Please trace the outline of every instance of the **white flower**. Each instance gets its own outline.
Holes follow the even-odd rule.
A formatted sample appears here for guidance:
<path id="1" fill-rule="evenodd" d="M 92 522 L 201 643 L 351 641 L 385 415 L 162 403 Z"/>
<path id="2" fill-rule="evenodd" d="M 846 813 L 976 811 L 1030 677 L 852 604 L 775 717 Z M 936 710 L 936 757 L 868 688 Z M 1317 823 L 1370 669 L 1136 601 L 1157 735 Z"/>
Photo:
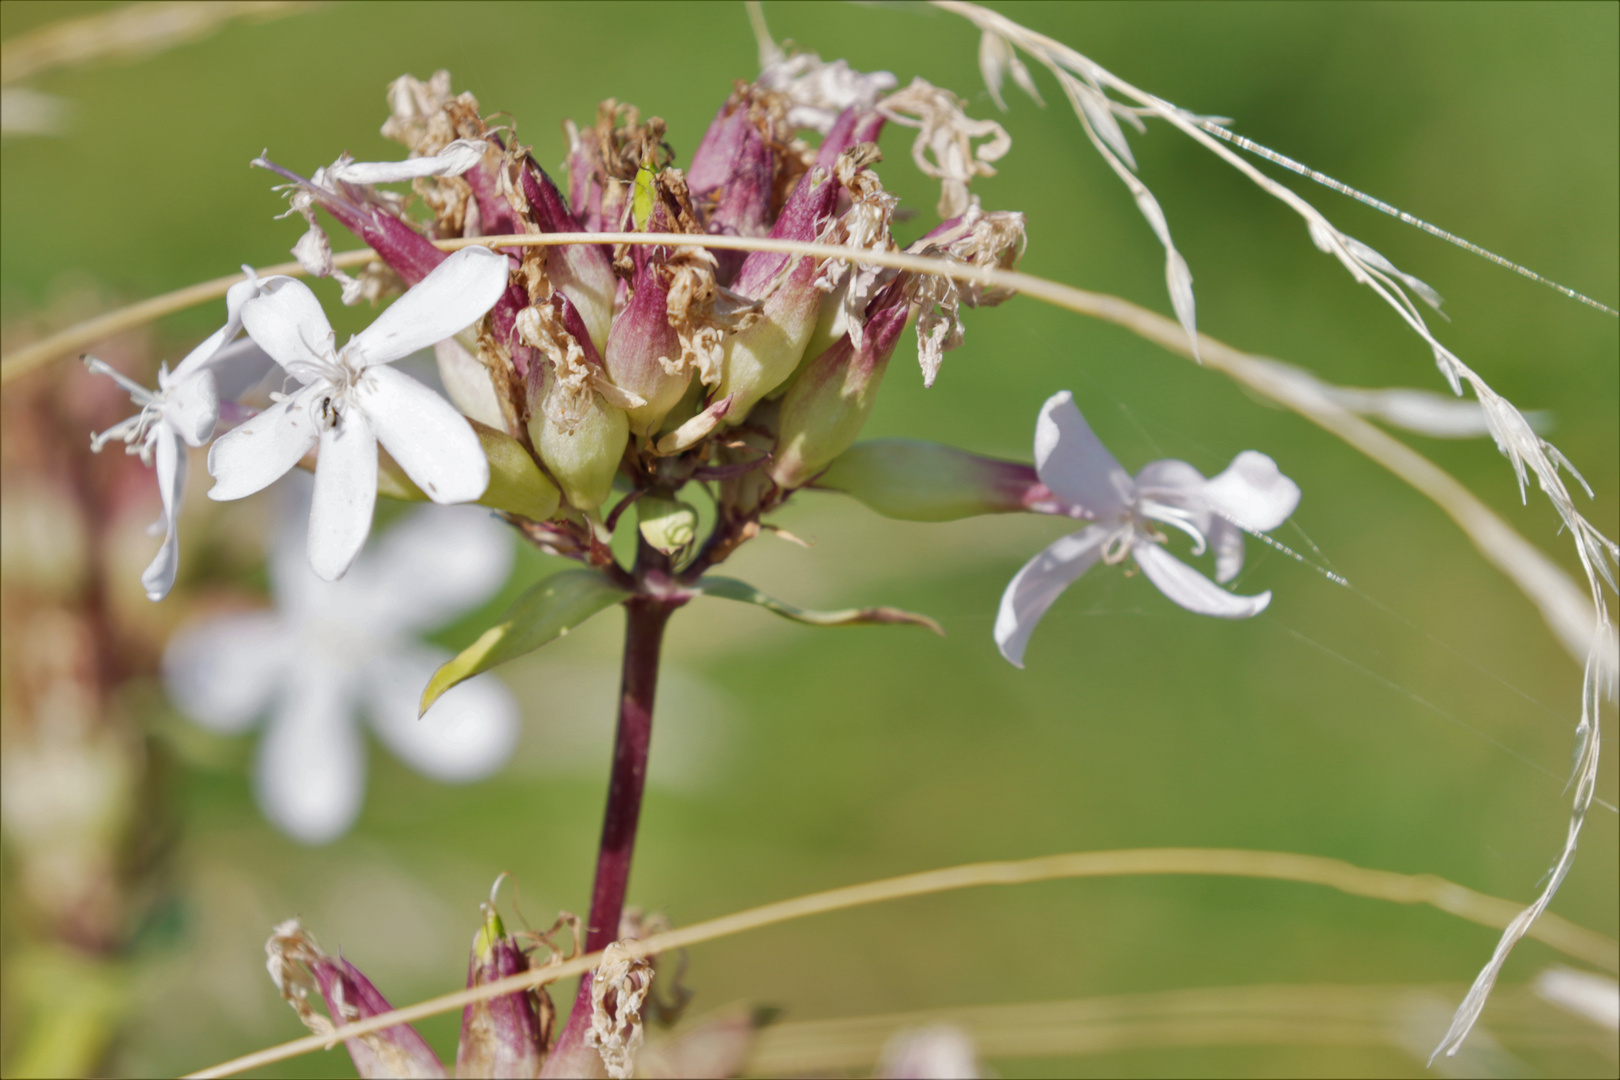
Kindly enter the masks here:
<path id="1" fill-rule="evenodd" d="M 304 565 L 296 524 L 281 528 L 269 568 L 277 609 L 216 617 L 184 629 L 169 642 L 164 663 L 167 690 L 180 709 L 201 725 L 228 735 L 243 732 L 266 710 L 271 716 L 255 762 L 255 787 L 259 803 L 271 822 L 300 841 L 313 844 L 334 840 L 352 825 L 364 800 L 365 768 L 363 741 L 356 714 L 363 706 L 378 737 L 413 768 L 441 780 L 466 782 L 490 775 L 510 756 L 519 732 L 519 707 L 503 683 L 485 675 L 451 689 L 419 720 L 417 710 L 421 690 L 450 653 L 415 641 L 415 635 L 440 625 L 485 600 L 501 587 L 511 569 L 512 551 L 506 532 L 481 509 L 421 508 L 391 529 L 343 582 L 323 583 Z"/>
<path id="2" fill-rule="evenodd" d="M 212 446 L 207 466 L 217 482 L 208 494 L 215 500 L 237 499 L 258 492 L 292 468 L 319 442 L 319 453 L 308 537 L 308 557 L 317 574 L 329 581 L 344 576 L 369 534 L 377 487 L 377 446 L 380 441 L 411 479 L 436 503 L 475 501 L 489 485 L 488 463 L 475 432 L 455 408 L 424 385 L 386 365 L 467 328 L 492 307 L 507 285 L 507 258 L 484 248 L 466 248 L 450 256 L 340 350 L 335 347 L 333 331 L 313 293 L 302 283 L 284 276 L 265 280 L 260 295 L 243 307 L 242 318 L 249 334 L 303 387 L 221 438 Z"/>
<path id="3" fill-rule="evenodd" d="M 1217 581 L 1224 583 L 1237 576 L 1244 558 L 1243 531 L 1268 531 L 1285 521 L 1299 503 L 1300 490 L 1265 454 L 1245 450 L 1220 474 L 1209 480 L 1186 462 L 1168 459 L 1149 463 L 1132 479 L 1091 431 L 1067 390 L 1051 397 L 1042 407 L 1034 437 L 1037 475 L 1072 516 L 1091 518 L 1096 523 L 1053 543 L 1020 569 L 1004 592 L 993 635 L 1004 657 L 1020 668 L 1030 634 L 1060 593 L 1099 560 L 1115 565 L 1131 555 L 1146 577 L 1171 600 L 1192 612 L 1232 619 L 1255 616 L 1269 604 L 1270 591 L 1249 597 L 1229 593 L 1167 552 L 1155 521 L 1191 535 L 1196 555 L 1214 549 Z"/>
<path id="4" fill-rule="evenodd" d="M 127 391 L 142 411 L 92 438 L 92 450 L 98 452 L 114 439 L 124 441 L 127 453 L 140 456 L 145 464 L 156 467 L 163 510 L 151 531 L 163 530 L 166 539 L 140 579 L 150 601 L 163 600 L 175 581 L 178 557 L 178 515 L 187 476 L 186 446 L 200 447 L 211 437 L 218 421 L 220 400 L 232 400 L 260 381 L 274 364 L 252 340 L 233 341 L 242 328 L 241 312 L 246 302 L 257 294 L 261 284 L 247 266 L 248 279 L 231 287 L 227 293 L 228 322 L 193 349 L 171 373 L 164 364 L 158 372 L 158 388 L 155 392 L 135 383 L 98 358 L 86 357 L 89 370 L 112 378 Z"/>

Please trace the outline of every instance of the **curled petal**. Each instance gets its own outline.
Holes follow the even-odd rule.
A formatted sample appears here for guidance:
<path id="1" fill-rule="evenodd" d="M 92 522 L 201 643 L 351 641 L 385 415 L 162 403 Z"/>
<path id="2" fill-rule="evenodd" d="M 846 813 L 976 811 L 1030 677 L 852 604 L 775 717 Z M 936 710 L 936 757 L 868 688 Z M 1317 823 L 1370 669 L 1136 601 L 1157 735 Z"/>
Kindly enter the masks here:
<path id="1" fill-rule="evenodd" d="M 315 384 L 272 406 L 221 437 L 209 448 L 208 467 L 216 482 L 208 494 L 211 499 L 223 501 L 245 497 L 265 488 L 290 470 L 315 444 L 320 435 L 313 411 L 324 384 Z"/>
<path id="2" fill-rule="evenodd" d="M 354 399 L 366 415 L 377 439 L 428 497 L 438 503 L 470 502 L 482 496 L 489 484 L 489 465 L 481 444 L 468 421 L 437 393 L 409 376 L 384 366 L 369 369 L 354 391 Z"/>
<path id="3" fill-rule="evenodd" d="M 360 367 L 393 362 L 451 336 L 480 319 L 495 303 L 506 289 L 509 263 L 505 256 L 483 247 L 471 247 L 453 253 L 404 294 L 348 345 L 346 351 Z"/>
<path id="4" fill-rule="evenodd" d="M 258 296 L 243 305 L 242 321 L 252 339 L 280 365 L 301 382 L 308 383 L 324 368 L 333 352 L 333 331 L 316 297 L 306 285 L 292 278 L 278 276 L 264 280 Z"/>
<path id="5" fill-rule="evenodd" d="M 1271 598 L 1270 590 L 1249 598 L 1228 592 L 1169 553 L 1157 543 L 1139 540 L 1132 548 L 1132 553 L 1142 571 L 1165 596 L 1182 607 L 1195 613 L 1230 619 L 1248 618 L 1258 614 L 1266 608 Z"/>
<path id="6" fill-rule="evenodd" d="M 176 576 L 178 555 L 178 515 L 185 484 L 188 463 L 181 439 L 161 425 L 157 432 L 155 463 L 163 509 L 161 522 L 164 528 L 164 541 L 154 559 L 142 574 L 141 582 L 149 600 L 156 601 L 163 599 L 171 589 Z"/>
<path id="7" fill-rule="evenodd" d="M 351 714 L 350 689 L 341 673 L 321 665 L 304 665 L 295 679 L 285 681 L 285 691 L 259 747 L 255 779 L 257 800 L 271 822 L 300 842 L 313 845 L 330 842 L 348 830 L 358 815 L 362 801 L 365 774 L 364 747 Z"/>
<path id="8" fill-rule="evenodd" d="M 425 714 L 418 717 L 419 696 L 439 666 L 451 657 L 446 651 L 425 647 L 407 647 L 379 658 L 369 671 L 366 687 L 368 711 L 375 730 L 392 751 L 413 768 L 438 780 L 462 783 L 486 777 L 503 765 L 515 747 L 521 726 L 518 704 L 509 689 L 492 675 L 483 675 L 449 689 Z"/>
<path id="9" fill-rule="evenodd" d="M 459 175 L 480 164 L 488 145 L 484 140 L 457 139 L 432 156 L 411 158 L 396 162 L 363 162 L 343 161 L 324 171 L 326 179 L 362 185 L 405 181 L 420 178 Z"/>
<path id="10" fill-rule="evenodd" d="M 1059 594 L 1097 562 L 1111 533 L 1105 526 L 1092 526 L 1060 538 L 1030 560 L 1014 577 L 1003 594 L 994 629 L 994 638 L 1004 657 L 1017 667 L 1023 667 L 1023 656 L 1031 634 Z"/>
<path id="11" fill-rule="evenodd" d="M 268 706 L 277 687 L 287 677 L 290 639 L 279 617 L 267 611 L 225 615 L 187 626 L 172 638 L 165 650 L 163 662 L 165 689 L 179 709 L 198 724 L 224 734 L 243 733 Z"/>
<path id="12" fill-rule="evenodd" d="M 349 407 L 338 421 L 322 433 L 310 514 L 306 551 L 316 575 L 329 582 L 343 577 L 363 547 L 370 530 L 377 489 L 376 438 L 362 410 Z"/>
<path id="13" fill-rule="evenodd" d="M 1118 513 L 1134 500 L 1134 485 L 1129 475 L 1092 431 L 1075 404 L 1071 392 L 1064 391 L 1050 397 L 1042 407 L 1037 424 L 1034 448 L 1036 468 L 1041 482 L 1060 498 L 1102 519 Z"/>
<path id="14" fill-rule="evenodd" d="M 1259 451 L 1247 450 L 1239 454 L 1227 469 L 1210 480 L 1204 487 L 1203 496 L 1217 513 L 1243 528 L 1255 531 L 1265 531 L 1275 528 L 1287 519 L 1298 505 L 1302 494 L 1298 485 L 1281 473 L 1273 459 Z"/>

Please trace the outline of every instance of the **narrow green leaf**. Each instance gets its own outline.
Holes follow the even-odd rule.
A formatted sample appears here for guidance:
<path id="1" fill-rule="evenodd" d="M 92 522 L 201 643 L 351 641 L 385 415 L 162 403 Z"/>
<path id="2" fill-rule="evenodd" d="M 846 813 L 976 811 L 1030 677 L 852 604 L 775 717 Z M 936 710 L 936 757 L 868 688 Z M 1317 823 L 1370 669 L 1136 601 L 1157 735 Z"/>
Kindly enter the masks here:
<path id="1" fill-rule="evenodd" d="M 509 435 L 476 421 L 469 420 L 480 441 L 490 466 L 490 482 L 484 494 L 476 503 L 501 511 L 518 514 L 536 521 L 546 521 L 556 512 L 559 502 L 559 490 L 540 470 L 527 450 Z M 386 451 L 379 450 L 378 493 L 385 497 L 409 501 L 424 501 L 427 497 Z"/>
<path id="2" fill-rule="evenodd" d="M 703 595 L 753 604 L 795 621 L 816 626 L 834 626 L 888 624 L 910 624 L 924 627 L 943 637 L 945 633 L 939 623 L 928 617 L 891 607 L 856 608 L 825 612 L 804 609 L 776 600 L 743 581 L 722 577 L 705 577 L 694 586 L 695 590 Z"/>
<path id="3" fill-rule="evenodd" d="M 422 714 L 451 687 L 498 664 L 531 651 L 567 633 L 602 610 L 622 600 L 628 594 L 595 570 L 562 571 L 539 582 L 516 600 L 497 624 L 482 634 L 471 646 L 437 670 L 423 693 L 420 708 Z"/>

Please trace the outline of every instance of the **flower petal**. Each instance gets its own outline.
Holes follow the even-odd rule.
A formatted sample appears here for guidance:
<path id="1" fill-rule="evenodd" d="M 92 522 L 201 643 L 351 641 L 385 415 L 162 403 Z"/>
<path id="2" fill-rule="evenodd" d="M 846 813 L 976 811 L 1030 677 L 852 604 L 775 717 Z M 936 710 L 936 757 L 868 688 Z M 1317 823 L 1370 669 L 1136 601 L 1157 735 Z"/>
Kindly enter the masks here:
<path id="1" fill-rule="evenodd" d="M 380 624 L 396 634 L 435 629 L 492 597 L 507 580 L 515 557 L 510 531 L 491 516 L 490 511 L 474 507 L 423 508 L 415 511 L 386 531 L 367 560 L 366 578 L 376 594 L 372 601 Z"/>
<path id="2" fill-rule="evenodd" d="M 273 359 L 251 338 L 245 337 L 221 347 L 207 366 L 216 381 L 219 401 L 233 401 L 239 399 L 263 380 L 276 365 Z"/>
<path id="3" fill-rule="evenodd" d="M 1080 531 L 1060 538 L 1030 560 L 1014 577 L 1003 594 L 994 629 L 994 638 L 1004 657 L 1017 667 L 1023 667 L 1023 657 L 1030 635 L 1060 593 L 1095 564 L 1103 552 L 1110 530 L 1103 526 L 1092 526 Z"/>
<path id="4" fill-rule="evenodd" d="M 1298 505 L 1302 494 L 1298 485 L 1281 473 L 1273 459 L 1259 451 L 1247 450 L 1239 454 L 1227 468 L 1204 485 L 1203 496 L 1216 512 L 1243 528 L 1255 531 L 1268 531 L 1283 523 Z"/>
<path id="5" fill-rule="evenodd" d="M 1170 600 L 1194 613 L 1229 619 L 1250 618 L 1266 609 L 1271 597 L 1270 590 L 1249 598 L 1228 592 L 1166 551 L 1161 545 L 1150 541 L 1140 540 L 1132 546 L 1132 553 L 1144 574 Z"/>
<path id="6" fill-rule="evenodd" d="M 1175 504 L 1179 498 L 1199 496 L 1207 481 L 1203 474 L 1189 463 L 1176 459 L 1161 459 L 1147 464 L 1136 474 L 1135 481 L 1139 497 Z"/>
<path id="7" fill-rule="evenodd" d="M 265 488 L 290 470 L 315 444 L 320 435 L 313 411 L 325 384 L 317 383 L 271 406 L 215 441 L 209 451 L 208 468 L 216 483 L 207 494 L 214 500 L 231 500 L 245 497 Z"/>
<path id="8" fill-rule="evenodd" d="M 215 376 L 209 369 L 199 369 L 187 376 L 177 379 L 171 376 L 162 407 L 163 422 L 190 446 L 199 447 L 205 444 L 212 436 L 218 420 L 220 400 Z"/>
<path id="9" fill-rule="evenodd" d="M 484 778 L 498 769 L 512 754 L 521 728 L 519 704 L 505 685 L 488 673 L 458 685 L 446 692 L 419 720 L 418 698 L 437 668 L 450 656 L 445 651 L 417 645 L 377 659 L 370 669 L 366 685 L 368 709 L 374 729 L 395 754 L 416 770 L 442 781 L 463 782 Z"/>
<path id="10" fill-rule="evenodd" d="M 290 637 L 281 619 L 272 612 L 252 612 L 226 615 L 197 622 L 183 628 L 171 638 L 162 657 L 166 692 L 180 710 L 199 725 L 227 735 L 244 732 L 269 704 L 275 690 L 288 673 Z"/>
<path id="11" fill-rule="evenodd" d="M 225 325 L 198 344 L 171 373 L 171 380 L 187 377 L 204 367 L 213 367 L 218 361 L 218 354 L 231 343 L 242 330 L 241 312 L 248 301 L 258 296 L 263 283 L 244 265 L 248 278 L 231 286 L 226 293 L 228 317 Z"/>
<path id="12" fill-rule="evenodd" d="M 448 402 L 428 387 L 393 368 L 379 366 L 367 370 L 353 391 L 353 400 L 366 414 L 377 438 L 409 476 L 433 501 L 440 503 L 471 502 L 482 496 L 489 484 L 489 464 L 479 440 L 468 421 Z"/>
<path id="13" fill-rule="evenodd" d="M 158 601 L 164 598 L 171 589 L 176 576 L 178 555 L 178 514 L 184 491 L 188 464 L 184 445 L 179 437 L 165 426 L 160 424 L 156 432 L 155 465 L 163 508 L 162 519 L 165 535 L 162 545 L 151 563 L 142 574 L 141 582 L 149 600 Z"/>
<path id="14" fill-rule="evenodd" d="M 454 252 L 397 300 L 347 346 L 345 350 L 358 367 L 385 364 L 427 348 L 476 322 L 493 306 L 506 289 L 509 263 L 505 256 L 480 246 Z"/>
<path id="15" fill-rule="evenodd" d="M 1075 404 L 1071 392 L 1064 391 L 1050 397 L 1043 405 L 1037 423 L 1034 448 L 1036 469 L 1041 482 L 1067 502 L 1100 517 L 1109 517 L 1118 513 L 1135 499 L 1134 485 L 1129 475 L 1092 431 Z"/>
<path id="16" fill-rule="evenodd" d="M 1216 581 L 1222 585 L 1230 581 L 1241 571 L 1245 558 L 1244 532 L 1238 527 L 1218 516 L 1211 516 L 1207 532 L 1208 544 L 1216 559 Z"/>
<path id="17" fill-rule="evenodd" d="M 439 376 L 451 401 L 466 415 L 500 431 L 507 431 L 507 423 L 495 390 L 491 372 L 465 347 L 452 336 L 436 343 L 434 348 Z"/>
<path id="18" fill-rule="evenodd" d="M 361 809 L 365 779 L 364 747 L 351 712 L 351 690 L 342 674 L 319 664 L 301 665 L 296 678 L 285 681 L 285 692 L 259 746 L 255 779 L 256 794 L 263 812 L 272 823 L 298 841 L 311 845 L 331 842 L 349 829 Z"/>
<path id="19" fill-rule="evenodd" d="M 335 424 L 321 433 L 306 547 L 312 569 L 325 581 L 334 581 L 345 575 L 364 545 L 371 528 L 377 489 L 376 438 L 362 409 L 345 407 Z"/>
<path id="20" fill-rule="evenodd" d="M 260 294 L 243 305 L 242 319 L 250 337 L 290 374 L 304 383 L 310 382 L 335 353 L 333 331 L 316 297 L 306 285 L 290 277 L 277 276 L 263 280 Z"/>
<path id="21" fill-rule="evenodd" d="M 394 162 L 363 162 L 341 161 L 324 170 L 325 178 L 360 185 L 397 182 L 426 177 L 457 176 L 479 164 L 489 144 L 483 140 L 457 139 L 432 156 L 411 158 Z"/>

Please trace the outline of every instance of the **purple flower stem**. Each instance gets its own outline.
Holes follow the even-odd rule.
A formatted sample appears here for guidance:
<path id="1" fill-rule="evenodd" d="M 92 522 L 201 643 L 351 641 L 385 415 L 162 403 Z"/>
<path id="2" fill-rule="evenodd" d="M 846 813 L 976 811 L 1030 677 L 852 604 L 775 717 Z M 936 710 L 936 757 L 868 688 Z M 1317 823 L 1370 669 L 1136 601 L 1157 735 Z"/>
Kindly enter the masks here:
<path id="1" fill-rule="evenodd" d="M 626 622 L 619 711 L 611 775 L 587 929 L 586 952 L 596 952 L 618 939 L 643 795 L 662 640 L 669 618 L 689 597 L 675 589 L 668 558 L 641 539 L 634 574 L 641 590 L 625 602 Z M 591 973 L 582 977 L 572 1012 L 546 1064 L 564 1069 L 578 1066 L 585 1049 L 583 1040 L 591 1019 Z"/>

